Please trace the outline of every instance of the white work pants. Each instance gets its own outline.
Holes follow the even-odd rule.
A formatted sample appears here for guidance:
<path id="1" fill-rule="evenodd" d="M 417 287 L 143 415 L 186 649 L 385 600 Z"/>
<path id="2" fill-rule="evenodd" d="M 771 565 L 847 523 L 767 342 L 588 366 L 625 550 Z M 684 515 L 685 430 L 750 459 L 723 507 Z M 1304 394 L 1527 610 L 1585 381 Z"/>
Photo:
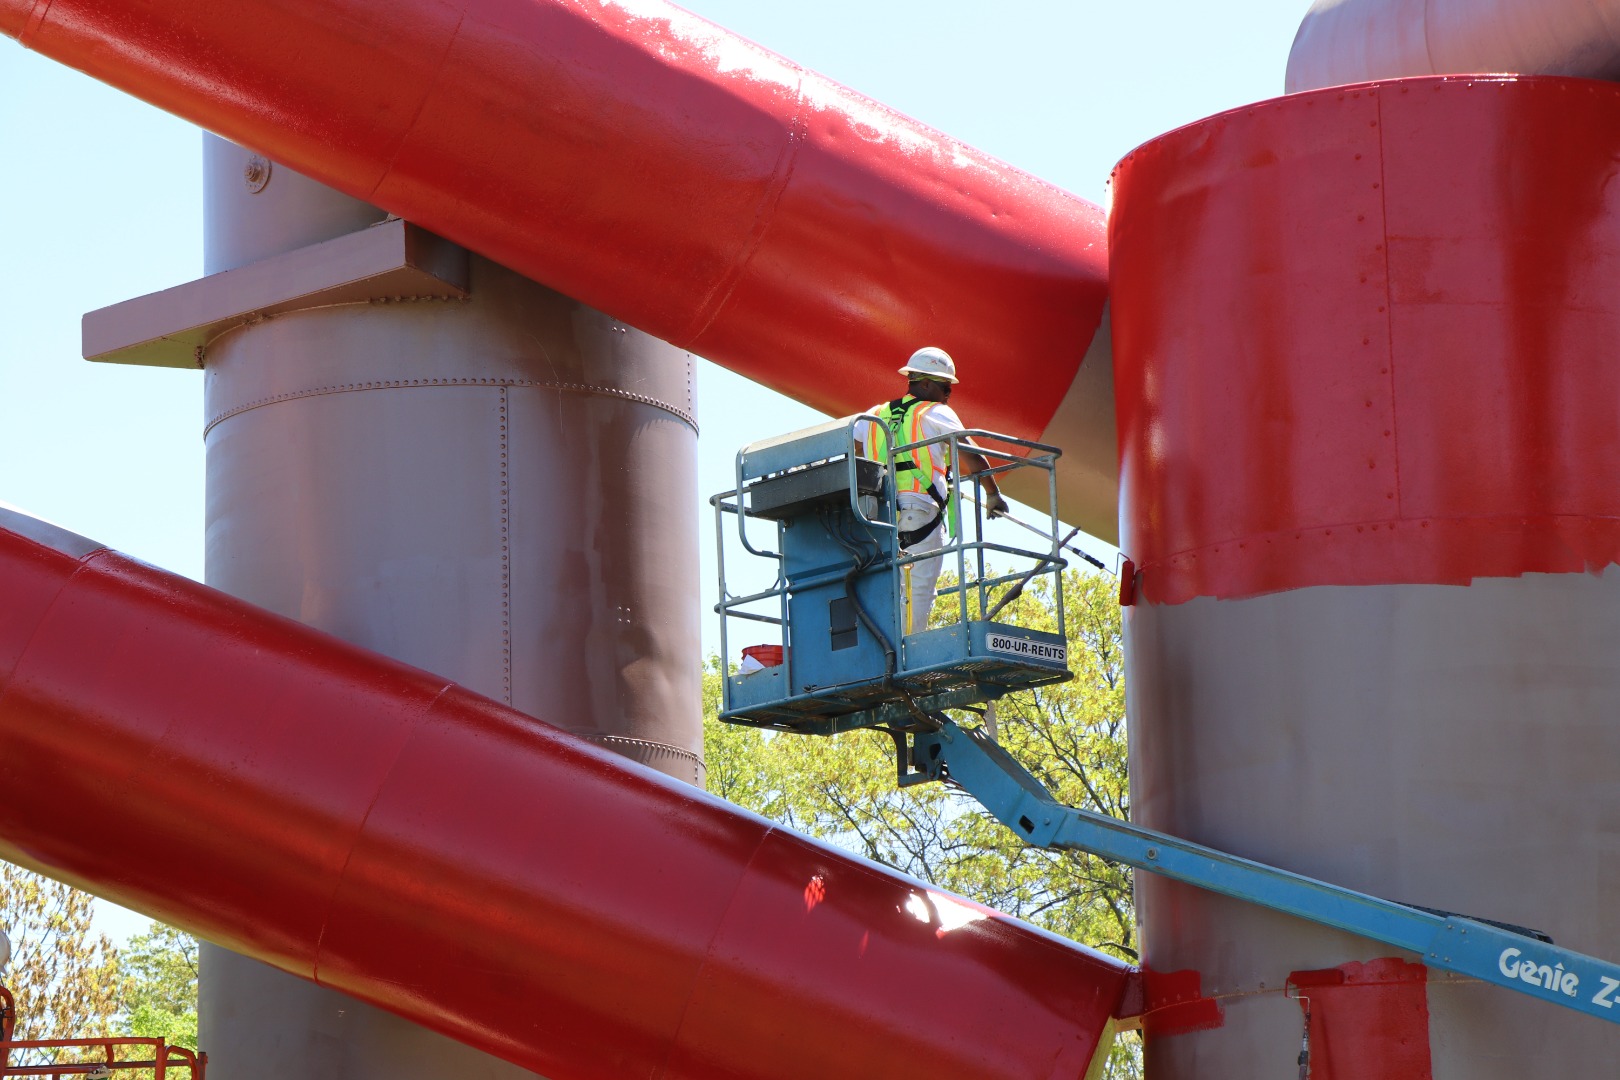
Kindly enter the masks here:
<path id="1" fill-rule="evenodd" d="M 942 566 L 943 555 L 907 564 L 903 569 L 903 582 L 905 586 L 905 607 L 910 616 L 908 633 L 916 633 L 926 628 L 935 596 L 935 590 Z M 938 511 L 934 509 L 902 508 L 897 515 L 897 524 L 902 532 L 921 528 Z M 904 551 L 908 555 L 938 550 L 944 544 L 944 515 L 940 513 L 940 523 L 933 531 Z"/>

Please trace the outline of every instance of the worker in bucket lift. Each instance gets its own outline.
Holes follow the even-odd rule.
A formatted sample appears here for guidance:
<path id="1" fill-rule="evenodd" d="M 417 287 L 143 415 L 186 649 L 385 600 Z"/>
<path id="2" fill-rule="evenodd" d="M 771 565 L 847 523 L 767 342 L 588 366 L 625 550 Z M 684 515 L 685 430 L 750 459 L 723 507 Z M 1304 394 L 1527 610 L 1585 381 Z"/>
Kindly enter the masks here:
<path id="1" fill-rule="evenodd" d="M 890 447 L 906 445 L 964 430 L 963 423 L 948 402 L 957 380 L 954 361 L 942 348 L 928 347 L 917 350 L 898 372 L 909 377 L 908 391 L 902 397 L 867 410 L 885 421 L 882 425 L 865 419 L 856 423 L 854 433 L 861 454 L 876 461 L 885 461 Z M 958 506 L 948 505 L 949 475 L 955 466 L 950 445 L 941 443 L 908 451 L 894 461 L 900 548 L 908 555 L 941 549 L 948 520 L 953 535 L 960 535 Z M 944 557 L 935 556 L 905 566 L 905 632 L 916 633 L 927 626 Z M 992 518 L 1009 512 L 994 476 L 985 475 L 980 481 L 983 488 L 982 505 Z M 989 467 L 983 456 L 963 450 L 959 466 L 964 478 L 986 472 Z"/>

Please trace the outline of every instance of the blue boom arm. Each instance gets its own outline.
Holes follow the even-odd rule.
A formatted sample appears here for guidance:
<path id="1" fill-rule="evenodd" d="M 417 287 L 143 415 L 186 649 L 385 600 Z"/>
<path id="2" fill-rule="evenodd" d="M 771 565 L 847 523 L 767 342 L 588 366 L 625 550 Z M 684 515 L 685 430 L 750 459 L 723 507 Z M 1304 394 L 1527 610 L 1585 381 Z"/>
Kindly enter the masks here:
<path id="1" fill-rule="evenodd" d="M 1032 846 L 1082 851 L 1420 954 L 1429 966 L 1466 975 L 1614 1022 L 1620 1022 L 1620 966 L 1565 949 L 1540 938 L 1467 917 L 1433 912 L 1385 900 L 1244 859 L 1107 816 L 1061 805 L 1037 779 L 979 729 L 968 730 L 946 720 L 937 732 L 916 733 L 909 755 L 916 780 L 950 780 L 984 805 L 990 813 Z"/>

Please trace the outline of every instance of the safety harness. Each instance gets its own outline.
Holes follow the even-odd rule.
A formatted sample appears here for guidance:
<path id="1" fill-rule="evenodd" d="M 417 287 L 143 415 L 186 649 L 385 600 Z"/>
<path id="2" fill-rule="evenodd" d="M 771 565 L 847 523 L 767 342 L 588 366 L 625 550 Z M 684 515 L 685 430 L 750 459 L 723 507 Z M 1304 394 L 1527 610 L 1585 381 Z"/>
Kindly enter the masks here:
<path id="1" fill-rule="evenodd" d="M 935 453 L 947 452 L 939 447 L 915 447 L 904 456 L 894 457 L 896 492 L 923 492 L 935 503 L 938 511 L 918 529 L 900 531 L 898 538 L 901 549 L 908 548 L 924 539 L 938 527 L 942 514 L 949 512 L 951 532 L 955 535 L 959 528 L 954 508 L 939 494 L 933 481 Z M 873 424 L 866 438 L 868 457 L 881 461 L 888 451 L 879 442 L 885 436 L 891 440 L 890 446 L 900 446 L 921 441 L 921 407 L 936 404 L 907 395 L 889 402 L 887 409 L 887 430 Z M 942 470 L 948 475 L 950 466 Z"/>

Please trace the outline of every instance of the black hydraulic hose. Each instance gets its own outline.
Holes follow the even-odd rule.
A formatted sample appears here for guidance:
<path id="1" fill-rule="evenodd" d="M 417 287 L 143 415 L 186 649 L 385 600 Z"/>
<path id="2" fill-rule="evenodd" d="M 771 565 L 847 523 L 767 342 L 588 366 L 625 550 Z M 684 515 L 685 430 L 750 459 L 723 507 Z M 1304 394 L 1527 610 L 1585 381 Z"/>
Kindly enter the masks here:
<path id="1" fill-rule="evenodd" d="M 924 712 L 916 702 L 911 692 L 894 681 L 898 666 L 898 654 L 892 642 L 871 617 L 860 600 L 855 584 L 858 576 L 882 558 L 884 547 L 871 538 L 872 553 L 868 558 L 855 545 L 868 542 L 867 538 L 850 539 L 841 529 L 845 520 L 841 511 L 829 511 L 823 508 L 820 518 L 826 530 L 852 557 L 853 565 L 844 579 L 845 593 L 855 610 L 859 620 L 882 646 L 885 656 L 884 686 L 898 694 L 908 707 L 921 730 L 938 730 L 942 725 L 939 719 Z M 903 751 L 899 768 L 902 779 L 905 774 Z M 903 738 L 897 740 L 897 745 L 904 746 Z"/>
<path id="2" fill-rule="evenodd" d="M 876 552 L 871 556 L 864 555 L 842 532 L 828 516 L 830 512 L 842 523 L 841 513 L 822 510 L 822 522 L 827 531 L 852 557 L 851 569 L 844 579 L 845 595 L 851 602 L 860 621 L 880 644 L 885 654 L 886 678 L 892 678 L 897 669 L 897 651 L 886 635 L 869 615 L 860 599 L 855 583 L 860 574 L 872 565 L 882 548 L 875 544 Z"/>
<path id="3" fill-rule="evenodd" d="M 893 680 L 899 667 L 899 656 L 893 643 L 878 625 L 860 601 L 860 594 L 855 587 L 855 580 L 883 556 L 883 546 L 873 538 L 871 556 L 862 555 L 855 545 L 866 540 L 851 541 L 842 531 L 843 513 L 824 510 L 821 514 L 821 523 L 831 537 L 850 555 L 854 563 L 844 577 L 844 594 L 855 608 L 855 616 L 883 648 L 883 685 L 901 697 L 922 730 L 940 730 L 940 719 L 927 715 L 909 690 Z M 828 513 L 832 513 L 836 521 L 829 520 Z"/>

